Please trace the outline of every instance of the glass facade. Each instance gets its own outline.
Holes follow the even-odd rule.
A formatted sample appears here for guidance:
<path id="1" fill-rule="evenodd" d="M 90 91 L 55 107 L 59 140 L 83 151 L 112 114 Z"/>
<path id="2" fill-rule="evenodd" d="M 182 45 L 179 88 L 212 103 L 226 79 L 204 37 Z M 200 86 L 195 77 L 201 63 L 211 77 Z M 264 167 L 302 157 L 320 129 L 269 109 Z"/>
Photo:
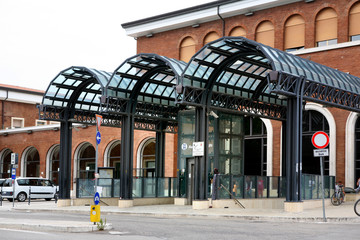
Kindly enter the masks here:
<path id="1" fill-rule="evenodd" d="M 219 162 L 218 167 L 221 174 L 243 175 L 243 141 L 244 137 L 243 124 L 243 117 L 238 115 L 220 114 L 219 123 Z"/>

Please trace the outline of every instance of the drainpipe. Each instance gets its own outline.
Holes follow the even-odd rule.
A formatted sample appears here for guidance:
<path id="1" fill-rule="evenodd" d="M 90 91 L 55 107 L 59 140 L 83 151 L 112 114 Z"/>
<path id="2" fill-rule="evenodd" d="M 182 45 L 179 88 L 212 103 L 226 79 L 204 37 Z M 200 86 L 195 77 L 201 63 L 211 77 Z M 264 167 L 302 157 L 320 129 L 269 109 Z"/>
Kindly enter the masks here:
<path id="1" fill-rule="evenodd" d="M 4 114 L 4 110 L 5 102 L 8 98 L 8 92 L 10 91 L 6 90 L 6 97 L 7 98 L 3 99 L 2 104 L 2 110 L 1 114 L 2 120 L 2 128 L 0 129 L 4 129 L 4 121 L 5 123 Z"/>
<path id="2" fill-rule="evenodd" d="M 222 35 L 224 38 L 225 34 L 225 21 L 222 16 L 221 16 L 219 11 L 220 5 L 218 5 L 217 8 L 217 14 L 222 21 Z"/>

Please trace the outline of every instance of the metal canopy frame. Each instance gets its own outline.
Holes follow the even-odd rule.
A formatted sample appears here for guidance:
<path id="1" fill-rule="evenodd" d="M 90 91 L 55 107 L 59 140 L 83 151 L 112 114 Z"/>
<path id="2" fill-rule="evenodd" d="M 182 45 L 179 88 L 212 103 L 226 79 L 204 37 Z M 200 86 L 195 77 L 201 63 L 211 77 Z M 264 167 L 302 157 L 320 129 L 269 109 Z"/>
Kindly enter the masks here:
<path id="1" fill-rule="evenodd" d="M 127 59 L 112 73 L 81 67 L 71 67 L 62 71 L 50 84 L 39 107 L 40 119 L 61 122 L 60 158 L 60 198 L 70 198 L 71 168 L 71 131 L 73 123 L 96 124 L 95 114 L 99 113 L 103 115 L 103 125 L 118 127 L 122 127 L 121 138 L 127 140 L 122 144 L 121 157 L 121 199 L 132 199 L 133 132 L 135 128 L 156 131 L 157 144 L 156 149 L 156 176 L 161 177 L 164 173 L 165 132 L 177 132 L 177 112 L 190 106 L 195 107 L 195 141 L 203 141 L 206 147 L 208 143 L 208 133 L 209 111 L 216 110 L 263 117 L 284 121 L 286 132 L 285 137 L 286 147 L 287 201 L 300 201 L 301 154 L 302 144 L 302 126 L 301 121 L 304 102 L 311 101 L 352 111 L 359 112 L 360 79 L 356 77 L 241 37 L 224 37 L 206 45 L 187 63 L 155 54 L 140 54 Z M 195 157 L 195 199 L 203 200 L 207 199 L 208 151 L 205 147 L 204 156 Z"/>
<path id="2" fill-rule="evenodd" d="M 262 117 L 282 120 L 286 119 L 287 98 L 296 96 L 295 86 L 296 82 L 304 81 L 302 96 L 304 100 L 345 109 L 351 111 L 360 112 L 360 79 L 356 77 L 331 68 L 270 47 L 242 37 L 223 37 L 204 46 L 199 52 L 194 55 L 185 70 L 177 88 L 176 102 L 180 104 L 199 106 L 206 104 L 209 108 L 242 112 L 246 114 L 256 114 Z"/>
<path id="3" fill-rule="evenodd" d="M 204 142 L 204 146 L 208 146 L 208 115 L 211 110 L 230 111 L 238 114 L 255 115 L 266 118 L 281 120 L 285 126 L 286 162 L 287 190 L 286 201 L 295 202 L 301 201 L 300 191 L 301 193 L 302 123 L 302 114 L 305 101 L 311 101 L 352 111 L 360 112 L 359 104 L 360 82 L 359 78 L 264 45 L 241 37 L 223 37 L 206 45 L 192 57 L 176 87 L 176 103 L 195 107 L 195 141 Z M 207 200 L 208 151 L 205 147 L 203 156 L 195 157 L 195 199 L 202 200 Z"/>
<path id="4" fill-rule="evenodd" d="M 44 95 L 42 103 L 39 107 L 40 115 L 40 119 L 60 122 L 69 121 L 73 123 L 80 123 L 94 125 L 96 124 L 95 114 L 98 114 L 101 110 L 101 98 L 105 87 L 112 75 L 112 73 L 84 67 L 74 66 L 60 72 L 50 84 Z M 105 116 L 103 119 L 103 125 L 112 126 L 119 126 L 119 121 L 115 118 Z"/>
<path id="5" fill-rule="evenodd" d="M 103 107 L 102 112 L 113 115 L 123 115 L 132 114 L 139 130 L 145 124 L 145 128 L 156 131 L 157 127 L 165 122 L 167 126 L 165 131 L 172 132 L 176 131 L 177 121 L 177 114 L 180 108 L 185 108 L 175 103 L 175 86 L 186 66 L 185 62 L 154 54 L 139 54 L 126 60 L 115 70 L 113 75 L 107 85 L 105 90 L 106 102 Z"/>

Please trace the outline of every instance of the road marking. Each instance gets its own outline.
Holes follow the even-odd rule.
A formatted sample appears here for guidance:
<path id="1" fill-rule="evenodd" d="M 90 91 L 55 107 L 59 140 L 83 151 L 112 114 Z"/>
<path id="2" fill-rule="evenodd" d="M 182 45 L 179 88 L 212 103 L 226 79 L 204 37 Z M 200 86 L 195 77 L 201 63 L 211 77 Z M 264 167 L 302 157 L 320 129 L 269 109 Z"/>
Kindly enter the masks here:
<path id="1" fill-rule="evenodd" d="M 109 231 L 109 234 L 116 235 L 122 235 L 130 233 L 128 232 L 123 232 L 113 231 Z"/>
<path id="2" fill-rule="evenodd" d="M 42 232 L 31 231 L 25 230 L 12 229 L 6 228 L 0 228 L 0 232 L 2 230 L 7 231 L 20 232 L 27 233 L 31 233 L 45 235 L 51 235 L 50 233 Z"/>

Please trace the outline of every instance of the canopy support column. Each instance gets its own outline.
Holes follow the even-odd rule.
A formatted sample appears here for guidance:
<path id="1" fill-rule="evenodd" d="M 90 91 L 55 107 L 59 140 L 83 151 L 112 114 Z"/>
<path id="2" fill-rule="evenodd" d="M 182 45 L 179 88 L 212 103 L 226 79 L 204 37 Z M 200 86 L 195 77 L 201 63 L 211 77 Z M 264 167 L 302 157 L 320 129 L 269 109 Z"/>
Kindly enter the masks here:
<path id="1" fill-rule="evenodd" d="M 121 138 L 121 158 L 120 167 L 121 165 L 120 172 L 120 199 L 128 200 L 132 200 L 133 180 L 133 146 L 134 124 L 134 120 L 132 114 L 128 114 L 123 116 L 122 115 L 121 123 L 122 121 Z"/>
<path id="2" fill-rule="evenodd" d="M 156 137 L 155 156 L 155 176 L 158 178 L 163 178 L 165 175 L 165 134 L 164 129 L 166 124 L 162 122 L 161 122 L 157 128 Z"/>
<path id="3" fill-rule="evenodd" d="M 302 96 L 303 94 L 304 78 L 299 78 L 296 84 L 296 97 L 289 97 L 287 100 L 288 107 L 287 108 L 286 135 L 286 178 L 287 182 L 286 185 L 287 189 L 286 200 L 288 202 L 301 202 L 301 187 L 302 165 L 302 134 L 303 104 L 303 100 Z"/>
<path id="4" fill-rule="evenodd" d="M 207 200 L 207 182 L 208 158 L 208 118 L 207 113 L 205 107 L 197 107 L 195 114 L 195 142 L 204 142 L 204 156 L 195 156 L 195 175 L 194 173 L 195 183 L 194 200 Z"/>
<path id="5" fill-rule="evenodd" d="M 72 123 L 70 122 L 66 119 L 66 121 L 62 122 L 61 121 L 60 130 L 60 162 L 59 185 L 59 199 L 70 199 L 71 183 L 71 160 L 72 138 Z"/>

